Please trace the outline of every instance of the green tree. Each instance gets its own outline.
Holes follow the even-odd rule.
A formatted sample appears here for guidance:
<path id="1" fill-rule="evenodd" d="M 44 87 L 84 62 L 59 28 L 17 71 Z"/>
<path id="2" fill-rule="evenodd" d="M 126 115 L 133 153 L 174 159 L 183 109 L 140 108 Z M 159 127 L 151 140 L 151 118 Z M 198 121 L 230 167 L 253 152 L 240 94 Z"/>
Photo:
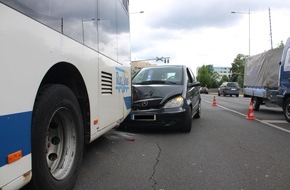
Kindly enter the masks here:
<path id="1" fill-rule="evenodd" d="M 284 48 L 284 44 L 282 40 L 278 45 L 277 43 L 277 48 Z"/>
<path id="2" fill-rule="evenodd" d="M 230 70 L 231 72 L 230 81 L 237 82 L 238 82 L 238 83 L 242 88 L 243 84 L 244 78 L 243 80 L 244 74 L 244 70 L 245 60 L 248 56 L 242 54 L 238 54 L 236 58 L 235 58 L 233 63 L 232 64 L 232 68 Z"/>
<path id="3" fill-rule="evenodd" d="M 222 80 L 220 80 L 218 85 L 220 86 L 223 82 L 229 82 L 230 81 L 228 76 L 227 75 L 223 75 L 221 79 Z"/>
<path id="4" fill-rule="evenodd" d="M 210 87 L 213 88 L 217 88 L 219 85 L 218 80 L 219 82 L 220 76 L 218 72 L 213 72 L 211 76 Z"/>
<path id="5" fill-rule="evenodd" d="M 198 71 L 197 79 L 201 84 L 201 86 L 205 86 L 210 87 L 210 81 L 211 79 L 209 70 L 204 64 Z"/>

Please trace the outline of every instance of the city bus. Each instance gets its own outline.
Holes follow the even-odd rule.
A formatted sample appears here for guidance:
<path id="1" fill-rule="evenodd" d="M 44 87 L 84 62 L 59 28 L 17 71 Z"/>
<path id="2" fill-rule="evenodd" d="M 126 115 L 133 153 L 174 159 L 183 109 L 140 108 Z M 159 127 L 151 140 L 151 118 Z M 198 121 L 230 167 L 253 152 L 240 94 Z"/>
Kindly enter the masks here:
<path id="1" fill-rule="evenodd" d="M 77 179 L 82 162 L 85 145 L 91 142 L 121 123 L 131 110 L 131 81 L 129 15 L 128 10 L 129 0 L 0 0 L 0 142 L 0 189 L 19 189 L 24 186 L 28 185 L 29 189 L 54 190 L 60 190 L 73 189 Z"/>

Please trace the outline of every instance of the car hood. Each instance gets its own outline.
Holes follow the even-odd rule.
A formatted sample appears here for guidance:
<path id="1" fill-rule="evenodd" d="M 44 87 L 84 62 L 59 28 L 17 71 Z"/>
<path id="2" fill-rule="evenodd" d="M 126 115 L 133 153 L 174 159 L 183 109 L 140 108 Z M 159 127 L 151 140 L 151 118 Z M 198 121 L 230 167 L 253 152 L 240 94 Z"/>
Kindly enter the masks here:
<path id="1" fill-rule="evenodd" d="M 133 89 L 133 107 L 140 109 L 141 108 L 145 109 L 148 108 L 157 108 L 162 105 L 167 99 L 171 97 L 179 94 L 180 96 L 182 93 L 184 88 L 183 85 L 132 85 Z"/>

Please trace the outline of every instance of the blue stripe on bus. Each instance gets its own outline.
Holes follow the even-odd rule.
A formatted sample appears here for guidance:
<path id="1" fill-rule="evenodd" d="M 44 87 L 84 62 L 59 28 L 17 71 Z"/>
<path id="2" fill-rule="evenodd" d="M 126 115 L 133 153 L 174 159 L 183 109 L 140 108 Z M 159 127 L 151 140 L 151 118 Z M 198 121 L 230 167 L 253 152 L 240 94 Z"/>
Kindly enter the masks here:
<path id="1" fill-rule="evenodd" d="M 124 100 L 126 107 L 127 110 L 131 108 L 131 96 L 127 96 L 129 97 L 124 97 Z"/>
<path id="2" fill-rule="evenodd" d="M 125 72 L 125 70 L 119 67 L 115 67 L 116 70 L 121 72 Z"/>
<path id="3" fill-rule="evenodd" d="M 32 112 L 22 112 L 24 113 L 19 113 L 15 114 L 7 115 L 0 116 L 0 167 L 1 167 L 7 164 L 7 155 L 8 155 L 19 150 L 22 150 L 22 155 L 25 156 L 31 153 L 31 126 Z"/>

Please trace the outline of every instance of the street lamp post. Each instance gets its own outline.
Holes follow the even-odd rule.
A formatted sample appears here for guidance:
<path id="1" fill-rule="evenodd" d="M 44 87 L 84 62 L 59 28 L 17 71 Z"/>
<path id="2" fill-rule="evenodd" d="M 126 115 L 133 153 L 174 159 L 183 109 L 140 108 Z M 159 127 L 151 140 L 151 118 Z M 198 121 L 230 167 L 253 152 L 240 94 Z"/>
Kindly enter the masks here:
<path id="1" fill-rule="evenodd" d="M 232 14 L 248 14 L 249 18 L 249 57 L 250 55 L 250 8 L 248 12 L 243 12 L 231 11 Z"/>

